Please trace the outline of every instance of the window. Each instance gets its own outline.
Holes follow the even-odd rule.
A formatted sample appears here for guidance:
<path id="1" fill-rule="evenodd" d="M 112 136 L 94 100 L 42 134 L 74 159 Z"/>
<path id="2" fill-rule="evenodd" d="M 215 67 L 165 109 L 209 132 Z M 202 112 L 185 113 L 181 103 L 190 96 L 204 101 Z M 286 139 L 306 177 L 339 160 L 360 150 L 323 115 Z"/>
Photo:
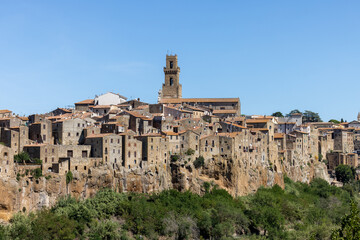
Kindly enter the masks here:
<path id="1" fill-rule="evenodd" d="M 151 150 L 153 150 L 153 146 L 151 146 Z"/>
<path id="2" fill-rule="evenodd" d="M 173 61 L 170 61 L 170 67 L 172 70 L 173 66 Z"/>
<path id="3" fill-rule="evenodd" d="M 170 86 L 173 86 L 174 83 L 173 78 L 170 78 Z"/>
<path id="4" fill-rule="evenodd" d="M 73 157 L 73 151 L 72 150 L 68 150 L 67 153 L 67 157 Z"/>
<path id="5" fill-rule="evenodd" d="M 75 168 L 76 171 L 78 169 L 76 165 Z"/>
<path id="6" fill-rule="evenodd" d="M 109 149 L 105 148 L 105 154 L 108 154 L 108 150 Z"/>
<path id="7" fill-rule="evenodd" d="M 69 131 L 68 136 L 69 138 L 71 135 Z"/>
<path id="8" fill-rule="evenodd" d="M 120 139 L 118 139 L 118 145 L 120 143 Z"/>
<path id="9" fill-rule="evenodd" d="M 47 153 L 47 149 L 45 149 L 45 153 Z"/>
<path id="10" fill-rule="evenodd" d="M 134 144 L 135 148 L 137 145 L 135 142 Z"/>
<path id="11" fill-rule="evenodd" d="M 43 125 L 43 129 L 46 129 L 46 125 Z"/>
<path id="12" fill-rule="evenodd" d="M 52 164 L 54 161 L 54 157 L 52 157 Z"/>
<path id="13" fill-rule="evenodd" d="M 54 149 L 52 149 L 52 153 L 54 153 Z"/>
<path id="14" fill-rule="evenodd" d="M 113 143 L 113 139 L 111 139 L 111 143 Z"/>
<path id="15" fill-rule="evenodd" d="M 221 152 L 225 151 L 223 150 L 225 149 L 221 148 Z"/>
<path id="16" fill-rule="evenodd" d="M 80 123 L 78 123 L 78 127 L 80 127 Z"/>
<path id="17" fill-rule="evenodd" d="M 86 166 L 84 166 L 84 170 L 86 170 Z"/>
<path id="18" fill-rule="evenodd" d="M 132 146 L 131 145 L 131 143 L 128 143 L 128 147 Z"/>
<path id="19" fill-rule="evenodd" d="M 134 152 L 134 156 L 136 159 L 136 152 Z M 136 160 L 135 159 L 135 161 L 136 161 Z"/>
<path id="20" fill-rule="evenodd" d="M 129 152 L 128 150 L 128 156 L 130 159 L 131 154 L 130 150 Z"/>
<path id="21" fill-rule="evenodd" d="M 45 157 L 45 163 L 47 163 L 47 157 Z"/>
<path id="22" fill-rule="evenodd" d="M 7 157 L 8 155 L 8 153 L 6 152 L 4 152 L 4 157 Z"/>
<path id="23" fill-rule="evenodd" d="M 87 151 L 82 151 L 82 157 L 85 158 L 87 157 Z"/>
<path id="24" fill-rule="evenodd" d="M 79 136 L 79 132 L 78 133 L 77 131 L 76 136 Z"/>
<path id="25" fill-rule="evenodd" d="M 136 160 L 134 160 L 134 164 L 136 164 Z"/>

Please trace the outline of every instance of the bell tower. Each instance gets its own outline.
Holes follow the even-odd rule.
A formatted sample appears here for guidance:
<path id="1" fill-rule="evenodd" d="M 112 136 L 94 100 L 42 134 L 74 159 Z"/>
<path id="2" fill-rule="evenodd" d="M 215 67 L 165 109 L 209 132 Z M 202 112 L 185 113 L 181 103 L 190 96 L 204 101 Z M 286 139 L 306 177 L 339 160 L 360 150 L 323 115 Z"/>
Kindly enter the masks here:
<path id="1" fill-rule="evenodd" d="M 165 81 L 165 82 L 162 86 L 162 98 L 181 98 L 182 96 L 182 86 L 179 82 L 180 67 L 178 67 L 177 57 L 176 53 L 175 55 L 166 55 L 166 67 L 164 67 Z"/>

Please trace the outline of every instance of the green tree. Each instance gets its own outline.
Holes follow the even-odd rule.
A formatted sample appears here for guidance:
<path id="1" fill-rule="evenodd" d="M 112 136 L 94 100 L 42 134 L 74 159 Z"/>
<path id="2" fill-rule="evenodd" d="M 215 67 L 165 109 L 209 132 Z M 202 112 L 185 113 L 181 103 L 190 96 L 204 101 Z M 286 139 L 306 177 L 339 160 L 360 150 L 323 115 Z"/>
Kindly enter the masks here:
<path id="1" fill-rule="evenodd" d="M 73 179 L 73 175 L 71 171 L 69 171 L 68 173 L 67 171 L 66 178 L 66 184 L 69 184 Z"/>
<path id="2" fill-rule="evenodd" d="M 339 121 L 334 119 L 330 119 L 329 122 L 334 122 L 332 123 L 338 124 L 341 122 Z"/>
<path id="3" fill-rule="evenodd" d="M 203 166 L 204 166 L 204 157 L 200 156 L 197 158 L 196 159 L 193 164 L 194 164 L 195 168 L 199 168 Z"/>
<path id="4" fill-rule="evenodd" d="M 345 216 L 341 221 L 341 228 L 333 231 L 331 238 L 333 240 L 356 240 L 360 239 L 360 221 L 359 210 L 356 203 L 352 200 L 351 205 L 350 214 Z"/>
<path id="5" fill-rule="evenodd" d="M 297 109 L 295 109 L 291 111 L 286 115 L 288 117 L 293 114 L 303 113 Z"/>
<path id="6" fill-rule="evenodd" d="M 57 215 L 53 213 L 49 210 L 44 210 L 39 212 L 36 217 L 32 223 L 33 235 L 33 239 L 45 240 L 50 239 L 62 240 L 69 239 L 67 240 L 73 239 L 77 236 L 75 235 L 76 231 L 77 222 L 72 220 L 63 215 Z"/>
<path id="7" fill-rule="evenodd" d="M 274 112 L 272 115 L 272 116 L 277 117 L 284 117 L 282 113 L 278 111 L 279 112 Z"/>
<path id="8" fill-rule="evenodd" d="M 14 155 L 14 160 L 18 163 L 26 163 L 30 162 L 30 157 L 28 153 L 26 152 L 22 152 L 16 155 Z"/>
<path id="9" fill-rule="evenodd" d="M 318 113 L 313 112 L 308 110 L 306 110 L 303 114 L 302 121 L 305 122 L 322 122 L 322 121 Z"/>
<path id="10" fill-rule="evenodd" d="M 353 180 L 354 178 L 354 172 L 353 168 L 347 165 L 341 165 L 343 164 L 339 165 L 335 168 L 335 172 L 336 178 L 337 180 L 343 182 L 343 183 L 347 183 Z"/>

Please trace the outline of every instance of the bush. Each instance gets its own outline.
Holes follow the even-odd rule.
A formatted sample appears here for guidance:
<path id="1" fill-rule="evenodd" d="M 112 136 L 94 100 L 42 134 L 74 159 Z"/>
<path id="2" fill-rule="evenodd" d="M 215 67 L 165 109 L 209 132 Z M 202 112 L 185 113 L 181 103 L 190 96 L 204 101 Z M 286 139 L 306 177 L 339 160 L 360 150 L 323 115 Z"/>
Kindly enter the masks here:
<path id="1" fill-rule="evenodd" d="M 335 172 L 336 178 L 337 180 L 343 182 L 343 183 L 347 183 L 353 180 L 355 175 L 354 174 L 355 170 L 351 167 L 347 165 L 339 165 L 335 168 Z"/>
<path id="2" fill-rule="evenodd" d="M 16 155 L 14 155 L 14 160 L 18 163 L 29 163 L 31 159 L 30 158 L 29 154 L 26 152 L 22 152 Z"/>
<path id="3" fill-rule="evenodd" d="M 67 171 L 66 178 L 66 184 L 69 184 L 73 179 L 73 175 L 71 171 L 69 171 L 68 173 Z"/>
<path id="4" fill-rule="evenodd" d="M 204 158 L 201 156 L 200 156 L 197 158 L 196 159 L 193 164 L 194 164 L 195 168 L 199 168 L 203 166 L 204 166 Z"/>
<path id="5" fill-rule="evenodd" d="M 171 158 L 171 162 L 175 162 L 178 161 L 179 157 L 178 155 L 172 155 Z"/>
<path id="6" fill-rule="evenodd" d="M 42 172 L 41 168 L 36 168 L 35 170 L 31 171 L 32 176 L 36 178 L 34 179 L 37 179 L 41 177 L 42 176 Z"/>
<path id="7" fill-rule="evenodd" d="M 190 148 L 184 153 L 187 155 L 193 155 L 195 152 L 196 151 Z"/>

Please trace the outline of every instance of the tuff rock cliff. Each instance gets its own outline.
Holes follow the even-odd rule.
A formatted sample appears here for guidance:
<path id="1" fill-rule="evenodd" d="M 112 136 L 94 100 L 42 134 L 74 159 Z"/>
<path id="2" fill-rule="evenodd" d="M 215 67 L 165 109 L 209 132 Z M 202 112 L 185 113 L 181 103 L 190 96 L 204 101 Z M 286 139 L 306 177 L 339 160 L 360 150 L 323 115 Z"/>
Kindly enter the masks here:
<path id="1" fill-rule="evenodd" d="M 212 161 L 205 161 L 203 166 L 195 168 L 192 162 L 188 163 L 181 159 L 162 167 L 158 166 L 147 167 L 131 170 L 113 171 L 105 165 L 90 170 L 91 174 L 81 174 L 77 171 L 73 172 L 73 180 L 66 185 L 66 176 L 50 173 L 37 179 L 28 175 L 17 179 L 8 178 L 0 179 L 0 219 L 9 220 L 13 214 L 19 211 L 32 211 L 53 206 L 59 198 L 70 195 L 79 199 L 84 199 L 92 196 L 102 188 L 109 188 L 121 192 L 134 192 L 151 193 L 173 188 L 182 191 L 189 190 L 199 194 L 204 192 L 204 182 L 208 182 L 226 190 L 234 196 L 244 195 L 253 193 L 261 186 L 271 187 L 276 184 L 284 188 L 284 182 L 283 178 L 285 174 L 295 181 L 308 182 L 315 177 L 327 178 L 327 170 L 324 163 L 306 164 L 300 160 L 297 166 L 291 166 L 287 163 L 279 164 L 276 171 L 266 162 L 250 166 L 246 160 L 232 160 L 216 159 Z"/>

